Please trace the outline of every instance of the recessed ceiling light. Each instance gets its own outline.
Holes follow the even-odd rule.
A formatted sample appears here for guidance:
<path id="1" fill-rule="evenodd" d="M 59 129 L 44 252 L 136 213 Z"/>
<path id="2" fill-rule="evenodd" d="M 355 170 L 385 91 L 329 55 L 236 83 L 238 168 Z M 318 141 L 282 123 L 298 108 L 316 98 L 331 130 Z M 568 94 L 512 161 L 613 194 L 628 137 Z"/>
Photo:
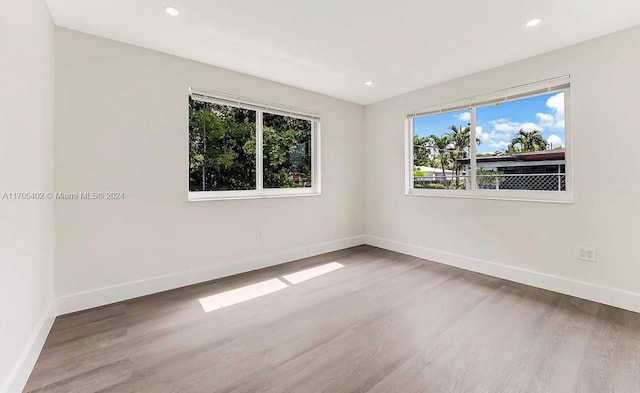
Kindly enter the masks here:
<path id="1" fill-rule="evenodd" d="M 369 86 L 373 85 L 373 82 L 372 81 L 366 81 L 363 83 L 367 86 Z"/>
<path id="2" fill-rule="evenodd" d="M 527 22 L 526 25 L 528 27 L 533 27 L 539 25 L 541 23 L 541 19 L 540 18 L 536 18 Z"/>
<path id="3" fill-rule="evenodd" d="M 178 9 L 177 8 L 170 6 L 166 6 L 165 9 L 166 13 L 171 16 L 178 16 L 180 13 Z"/>

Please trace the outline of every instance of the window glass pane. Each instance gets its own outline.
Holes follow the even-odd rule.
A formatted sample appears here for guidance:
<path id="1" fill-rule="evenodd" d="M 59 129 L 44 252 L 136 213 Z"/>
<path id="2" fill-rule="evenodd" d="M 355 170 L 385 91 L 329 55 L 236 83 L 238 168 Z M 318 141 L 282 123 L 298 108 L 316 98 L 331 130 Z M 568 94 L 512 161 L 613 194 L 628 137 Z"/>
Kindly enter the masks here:
<path id="1" fill-rule="evenodd" d="M 254 190 L 256 186 L 256 115 L 255 111 L 189 99 L 189 158 L 190 162 L 189 175 L 189 191 L 195 191 Z"/>
<path id="2" fill-rule="evenodd" d="M 468 166 L 462 161 L 470 159 L 470 111 L 457 111 L 440 114 L 417 117 L 413 118 L 413 176 L 414 188 L 433 189 L 470 189 L 469 174 Z"/>
<path id="3" fill-rule="evenodd" d="M 556 92 L 550 94 L 542 95 L 494 105 L 478 107 L 476 112 L 477 136 L 481 142 L 477 150 L 477 181 L 479 189 L 557 191 L 565 191 L 565 92 Z"/>
<path id="4" fill-rule="evenodd" d="M 311 187 L 312 180 L 311 175 L 312 152 L 311 145 L 311 121 L 298 119 L 286 116 L 264 113 L 263 118 L 263 159 L 264 167 L 263 188 L 292 188 Z"/>

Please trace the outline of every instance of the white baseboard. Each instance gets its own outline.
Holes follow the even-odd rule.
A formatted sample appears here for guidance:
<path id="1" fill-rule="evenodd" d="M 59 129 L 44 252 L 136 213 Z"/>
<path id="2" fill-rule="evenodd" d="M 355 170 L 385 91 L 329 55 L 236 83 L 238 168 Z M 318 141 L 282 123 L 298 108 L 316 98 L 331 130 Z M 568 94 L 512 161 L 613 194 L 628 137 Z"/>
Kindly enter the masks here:
<path id="1" fill-rule="evenodd" d="M 56 303 L 53 299 L 46 308 L 39 322 L 34 327 L 31 335 L 19 358 L 16 361 L 5 382 L 0 388 L 0 393 L 17 393 L 22 392 L 37 360 L 48 335 L 55 319 L 56 313 Z"/>
<path id="2" fill-rule="evenodd" d="M 404 243 L 368 235 L 364 235 L 364 242 L 369 245 L 464 269 L 528 285 L 589 300 L 640 313 L 640 294 L 636 293 L 602 286 L 585 282 L 538 272 L 451 253 L 411 244 Z"/>
<path id="3" fill-rule="evenodd" d="M 208 281 L 334 251 L 364 244 L 402 253 L 480 273 L 613 306 L 640 313 L 640 294 L 539 272 L 497 263 L 429 248 L 368 235 L 362 235 L 293 249 L 278 253 L 270 254 L 224 264 L 219 264 L 211 268 L 192 270 L 156 277 L 59 297 L 57 301 L 58 315 L 74 312 L 181 287 Z"/>
<path id="4" fill-rule="evenodd" d="M 325 253 L 339 250 L 364 244 L 364 236 L 357 236 L 293 249 L 282 252 L 226 263 L 218 264 L 209 268 L 185 271 L 117 285 L 58 297 L 57 302 L 58 315 L 74 312 L 164 291 L 190 285 L 204 282 L 228 276 L 284 263 Z"/>

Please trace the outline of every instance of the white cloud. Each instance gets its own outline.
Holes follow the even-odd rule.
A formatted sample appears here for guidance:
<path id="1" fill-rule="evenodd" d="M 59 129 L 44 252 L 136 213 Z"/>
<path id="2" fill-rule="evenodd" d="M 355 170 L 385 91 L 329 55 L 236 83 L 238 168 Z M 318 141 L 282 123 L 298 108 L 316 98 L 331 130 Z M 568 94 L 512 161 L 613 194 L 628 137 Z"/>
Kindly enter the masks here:
<path id="1" fill-rule="evenodd" d="M 541 127 L 543 128 L 552 127 L 555 123 L 555 116 L 549 113 L 537 113 L 536 116 Z"/>
<path id="2" fill-rule="evenodd" d="M 470 112 L 462 112 L 462 113 L 455 115 L 456 119 L 460 121 L 467 122 L 469 122 L 471 118 L 471 116 Z"/>
<path id="3" fill-rule="evenodd" d="M 490 138 L 490 137 L 488 133 L 483 132 L 483 127 L 481 126 L 476 126 L 476 135 L 479 140 L 483 143 L 486 143 Z"/>
<path id="4" fill-rule="evenodd" d="M 509 142 L 505 141 L 499 141 L 497 142 L 492 142 L 491 141 L 490 146 L 496 149 L 503 150 L 508 148 Z"/>
<path id="5" fill-rule="evenodd" d="M 479 139 L 484 146 L 488 146 L 495 150 L 503 150 L 507 148 L 511 139 L 511 134 L 503 132 L 497 132 L 494 130 L 485 133 L 482 126 L 476 126 L 476 134 Z"/>
<path id="6" fill-rule="evenodd" d="M 564 144 L 562 138 L 557 135 L 553 134 L 547 138 L 547 142 L 550 143 L 551 146 L 555 148 L 564 146 Z"/>
<path id="7" fill-rule="evenodd" d="M 522 129 L 523 131 L 530 132 L 535 130 L 542 131 L 542 129 L 539 124 L 534 123 L 530 122 L 524 122 L 526 123 L 521 123 L 518 130 Z"/>
<path id="8" fill-rule="evenodd" d="M 506 133 L 516 133 L 519 129 L 519 123 L 510 121 L 507 119 L 502 118 L 496 120 L 488 121 L 493 127 L 495 131 Z"/>
<path id="9" fill-rule="evenodd" d="M 556 112 L 564 116 L 564 92 L 561 92 L 547 99 L 546 104 L 547 107 Z"/>
<path id="10" fill-rule="evenodd" d="M 489 124 L 493 126 L 493 130 L 502 133 L 507 137 L 508 137 L 516 133 L 521 129 L 527 131 L 538 130 L 542 131 L 543 129 L 540 125 L 532 122 L 523 122 L 525 123 L 514 122 L 507 119 L 499 119 L 495 120 L 489 121 Z"/>
<path id="11" fill-rule="evenodd" d="M 564 92 L 562 92 L 552 96 L 548 98 L 546 102 L 546 106 L 550 109 L 550 113 L 553 117 L 553 123 L 548 126 L 548 128 L 564 130 L 565 126 L 565 107 Z"/>
<path id="12" fill-rule="evenodd" d="M 481 141 L 483 146 L 488 147 L 493 151 L 502 150 L 506 150 L 513 136 L 522 128 L 528 130 L 533 127 L 536 128 L 535 123 L 524 123 L 514 122 L 504 118 L 493 120 L 488 122 L 491 127 L 491 130 L 487 132 L 483 131 L 477 133 L 478 137 Z"/>

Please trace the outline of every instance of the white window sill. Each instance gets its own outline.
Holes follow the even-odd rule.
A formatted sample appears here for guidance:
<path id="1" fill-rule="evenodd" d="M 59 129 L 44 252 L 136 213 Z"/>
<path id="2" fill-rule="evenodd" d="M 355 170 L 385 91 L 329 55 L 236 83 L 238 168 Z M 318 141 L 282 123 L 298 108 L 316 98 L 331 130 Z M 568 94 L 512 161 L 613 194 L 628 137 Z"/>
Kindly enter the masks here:
<path id="1" fill-rule="evenodd" d="M 527 202 L 550 203 L 569 204 L 573 204 L 573 195 L 568 192 L 531 191 L 507 190 L 494 191 L 488 190 L 484 191 L 448 190 L 437 190 L 413 189 L 405 193 L 408 196 L 436 197 L 439 198 L 454 198 L 477 199 L 514 201 Z"/>
<path id="2" fill-rule="evenodd" d="M 299 190 L 294 192 L 288 189 L 283 193 L 284 189 L 280 190 L 272 190 L 276 192 L 269 192 L 257 193 L 253 191 L 247 192 L 224 191 L 220 192 L 188 192 L 188 202 L 214 201 L 231 200 L 265 199 L 278 198 L 321 196 L 321 193 L 310 189 Z"/>

